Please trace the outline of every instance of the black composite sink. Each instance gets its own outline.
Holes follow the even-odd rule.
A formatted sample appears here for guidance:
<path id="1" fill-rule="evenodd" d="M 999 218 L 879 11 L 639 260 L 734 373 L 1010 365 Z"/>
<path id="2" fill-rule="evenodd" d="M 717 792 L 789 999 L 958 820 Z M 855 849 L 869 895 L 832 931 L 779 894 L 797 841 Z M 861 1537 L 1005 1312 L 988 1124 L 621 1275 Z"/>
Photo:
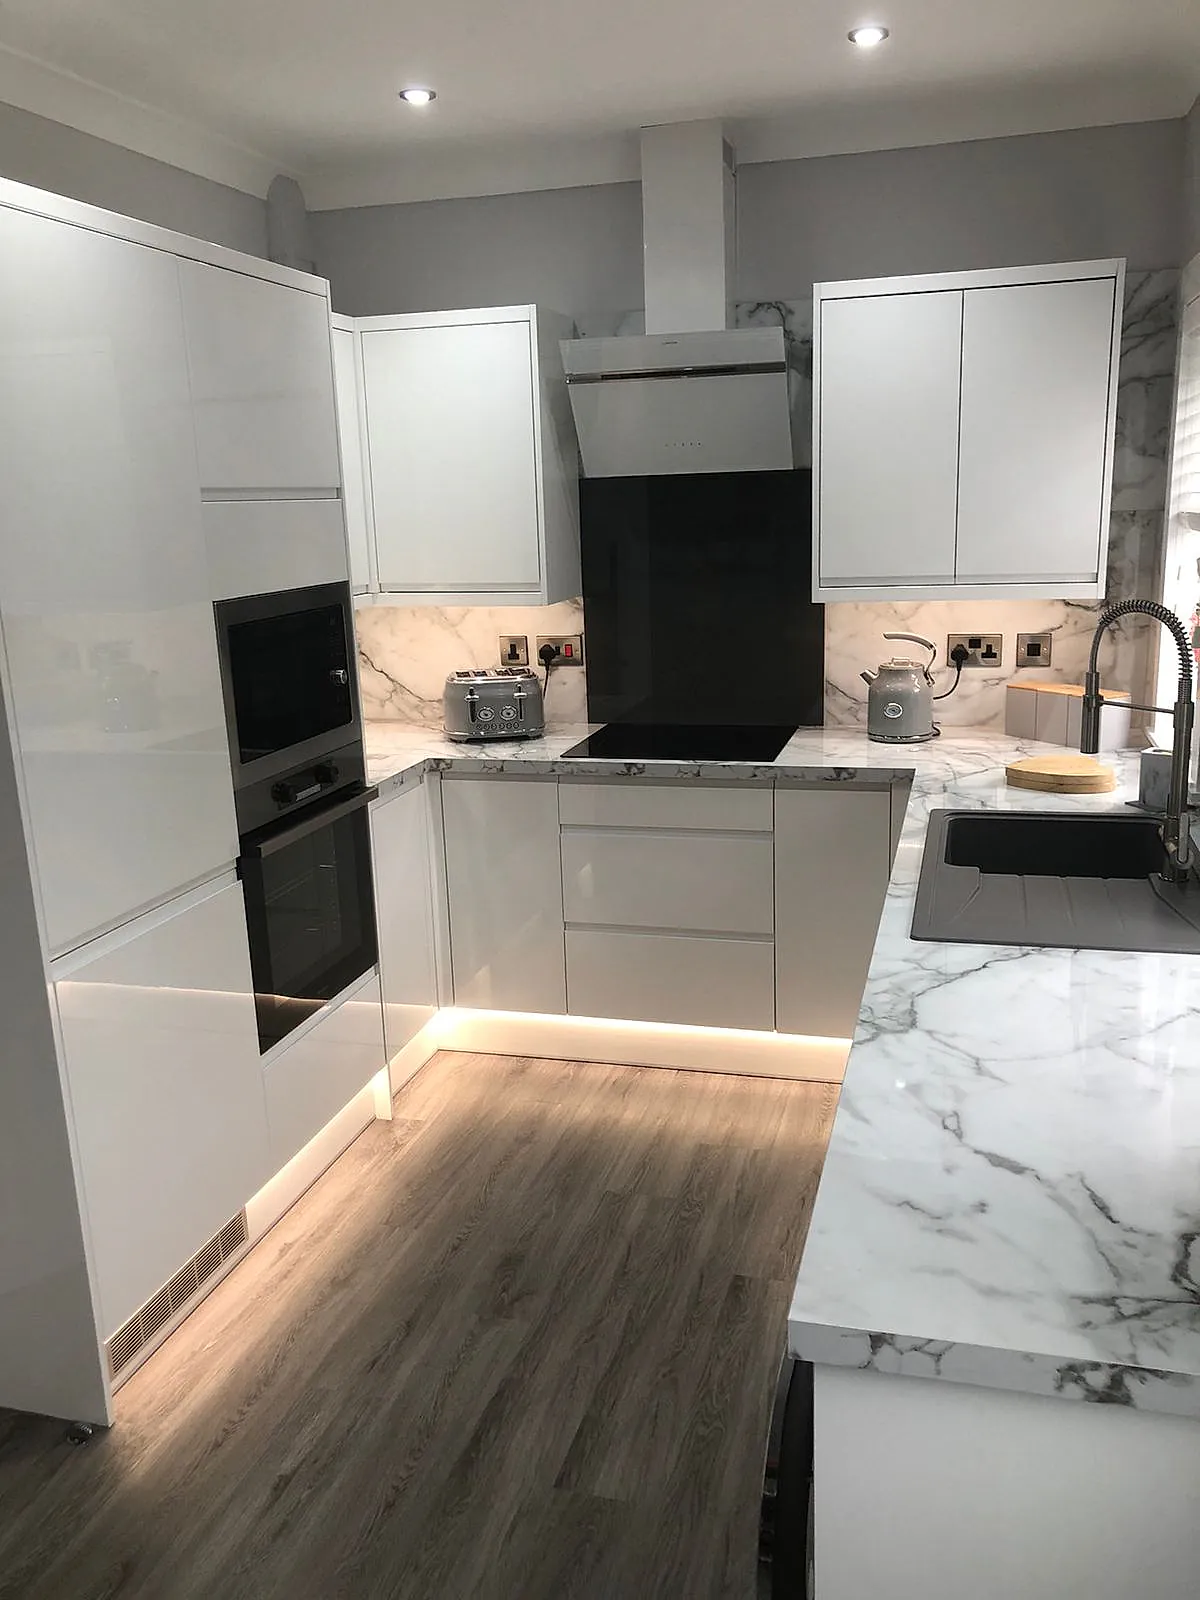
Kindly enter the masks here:
<path id="1" fill-rule="evenodd" d="M 1167 884 L 1158 875 L 1165 858 L 1158 821 L 1145 816 L 1114 813 L 1082 815 L 1057 812 L 960 812 L 944 810 L 930 814 L 912 929 L 915 940 L 1200 954 L 1200 882 L 1193 878 L 1183 886 Z"/>
<path id="2" fill-rule="evenodd" d="M 1101 879 L 1140 879 L 1159 871 L 1165 858 L 1158 821 L 1144 816 L 1077 816 L 1054 813 L 976 813 L 947 815 L 943 858 L 947 865 L 977 868 L 982 874 L 993 874 Z"/>

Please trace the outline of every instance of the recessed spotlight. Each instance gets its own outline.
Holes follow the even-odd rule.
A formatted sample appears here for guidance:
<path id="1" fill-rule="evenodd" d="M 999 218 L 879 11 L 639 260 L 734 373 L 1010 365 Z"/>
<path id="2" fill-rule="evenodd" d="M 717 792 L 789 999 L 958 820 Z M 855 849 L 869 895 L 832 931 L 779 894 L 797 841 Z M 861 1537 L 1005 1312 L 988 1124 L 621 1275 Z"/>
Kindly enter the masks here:
<path id="1" fill-rule="evenodd" d="M 399 98 L 406 103 L 413 106 L 425 106 L 437 98 L 436 91 L 430 88 L 413 86 L 402 89 L 399 93 Z"/>
<path id="2" fill-rule="evenodd" d="M 866 25 L 849 30 L 848 38 L 851 43 L 862 48 L 870 48 L 878 45 L 889 37 L 889 28 L 877 25 Z"/>

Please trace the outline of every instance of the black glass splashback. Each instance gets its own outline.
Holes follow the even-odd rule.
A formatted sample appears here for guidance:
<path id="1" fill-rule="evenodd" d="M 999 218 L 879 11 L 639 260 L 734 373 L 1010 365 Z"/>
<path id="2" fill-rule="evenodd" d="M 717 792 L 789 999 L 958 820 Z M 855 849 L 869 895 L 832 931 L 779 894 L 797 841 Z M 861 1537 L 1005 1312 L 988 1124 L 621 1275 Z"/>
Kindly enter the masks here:
<path id="1" fill-rule="evenodd" d="M 719 726 L 818 725 L 823 721 L 824 608 L 811 600 L 811 472 L 800 471 L 590 479 L 581 482 L 582 579 L 588 652 L 588 711 L 592 722 Z"/>

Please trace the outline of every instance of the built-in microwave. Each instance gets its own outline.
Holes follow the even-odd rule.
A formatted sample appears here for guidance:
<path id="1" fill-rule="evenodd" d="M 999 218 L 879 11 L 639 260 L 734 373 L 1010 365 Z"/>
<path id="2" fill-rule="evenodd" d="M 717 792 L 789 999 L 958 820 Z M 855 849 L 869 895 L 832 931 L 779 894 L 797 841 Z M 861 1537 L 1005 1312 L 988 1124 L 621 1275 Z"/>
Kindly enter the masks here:
<path id="1" fill-rule="evenodd" d="M 352 600 L 349 584 L 336 583 L 221 601 L 214 606 L 239 830 L 243 835 L 285 817 L 294 809 L 347 788 L 363 785 L 365 772 L 355 656 Z"/>

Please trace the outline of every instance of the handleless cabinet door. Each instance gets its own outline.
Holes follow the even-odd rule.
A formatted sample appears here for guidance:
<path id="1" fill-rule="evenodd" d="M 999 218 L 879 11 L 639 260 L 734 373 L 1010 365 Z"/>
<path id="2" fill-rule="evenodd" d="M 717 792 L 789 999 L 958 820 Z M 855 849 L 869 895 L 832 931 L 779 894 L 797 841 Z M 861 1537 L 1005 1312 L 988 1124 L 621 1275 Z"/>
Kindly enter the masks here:
<path id="1" fill-rule="evenodd" d="M 0 607 L 43 911 L 51 950 L 61 951 L 232 863 L 238 843 L 203 532 L 176 260 L 166 253 L 16 211 L 0 210 L 0 473 L 6 504 L 0 551 Z"/>
<path id="2" fill-rule="evenodd" d="M 104 1336 L 108 1337 L 247 1201 L 271 1174 L 266 1113 L 241 885 L 232 884 L 165 916 L 159 912 L 96 944 L 96 953 L 82 952 L 55 967 L 54 978 L 89 1227 L 101 1299 Z"/>
<path id="3" fill-rule="evenodd" d="M 355 336 L 350 328 L 332 328 L 332 341 L 336 404 L 342 459 L 344 505 L 348 540 L 351 586 L 356 593 L 364 592 L 370 587 L 369 529 L 364 480 L 364 465 L 359 407 L 359 391 L 356 367 Z"/>
<path id="4" fill-rule="evenodd" d="M 375 894 L 387 1053 L 389 1060 L 415 1036 L 435 1012 L 438 1003 L 435 958 L 431 863 L 431 840 L 427 788 L 422 784 L 374 804 L 370 813 L 375 879 Z"/>
<path id="5" fill-rule="evenodd" d="M 1109 480 L 1106 468 L 1112 398 L 1110 381 L 1116 284 L 1111 277 L 971 290 L 965 293 L 957 576 L 960 582 L 1004 584 L 1019 581 L 1082 583 L 1099 581 Z"/>
<path id="6" fill-rule="evenodd" d="M 955 290 L 823 300 L 819 305 L 815 438 L 819 586 L 829 589 L 954 582 L 960 366 L 963 294 Z"/>
<path id="7" fill-rule="evenodd" d="M 534 423 L 535 390 L 530 325 L 526 320 L 365 331 L 361 334 L 370 474 L 380 588 L 403 592 L 536 590 L 540 584 L 539 515 Z"/>
<path id="8" fill-rule="evenodd" d="M 459 1006 L 559 1014 L 566 1011 L 566 979 L 557 786 L 552 780 L 445 778 L 442 790 L 454 1003 Z"/>
<path id="9" fill-rule="evenodd" d="M 186 325 L 201 484 L 206 493 L 241 491 L 336 490 L 341 484 L 331 351 L 328 301 L 325 296 L 194 261 L 179 262 Z"/>

